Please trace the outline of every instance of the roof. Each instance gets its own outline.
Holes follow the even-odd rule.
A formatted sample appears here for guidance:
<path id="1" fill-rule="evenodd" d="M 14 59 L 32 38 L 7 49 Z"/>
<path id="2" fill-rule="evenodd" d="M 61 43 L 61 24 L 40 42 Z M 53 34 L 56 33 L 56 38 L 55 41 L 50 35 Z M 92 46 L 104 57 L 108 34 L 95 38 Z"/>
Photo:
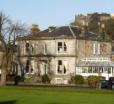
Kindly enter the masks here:
<path id="1" fill-rule="evenodd" d="M 87 31 L 88 30 L 85 31 L 84 29 L 77 26 L 63 26 L 59 27 L 51 27 L 47 29 L 34 34 L 26 35 L 28 36 L 18 37 L 17 40 L 32 40 L 36 39 L 34 40 L 41 39 L 48 39 L 63 38 L 73 38 L 82 39 L 95 40 L 98 35 L 95 34 L 95 33 Z"/>
<path id="2" fill-rule="evenodd" d="M 82 66 L 85 67 L 83 66 L 92 67 L 93 66 L 100 67 L 104 66 L 105 68 L 105 66 L 114 67 L 114 62 L 110 60 L 104 59 L 97 60 L 95 59 L 93 60 L 81 60 L 78 62 L 78 66 Z"/>

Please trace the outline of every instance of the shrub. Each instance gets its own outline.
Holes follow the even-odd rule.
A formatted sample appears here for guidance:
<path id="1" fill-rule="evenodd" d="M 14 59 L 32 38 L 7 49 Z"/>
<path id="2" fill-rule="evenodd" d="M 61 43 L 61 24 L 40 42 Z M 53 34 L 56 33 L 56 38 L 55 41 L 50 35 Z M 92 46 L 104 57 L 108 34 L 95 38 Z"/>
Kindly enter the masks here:
<path id="1" fill-rule="evenodd" d="M 70 84 L 74 84 L 75 83 L 74 76 L 71 76 L 71 77 L 68 82 Z"/>
<path id="2" fill-rule="evenodd" d="M 85 83 L 84 82 L 84 80 L 83 76 L 79 75 L 74 75 L 76 76 L 72 76 L 71 79 L 70 83 L 81 84 Z"/>
<path id="3" fill-rule="evenodd" d="M 11 75 L 10 74 L 6 75 L 6 80 L 9 81 L 14 81 L 15 79 L 15 75 Z"/>
<path id="4" fill-rule="evenodd" d="M 48 75 L 46 74 L 45 73 L 42 77 L 42 82 L 45 83 L 50 83 L 50 79 Z"/>
<path id="5" fill-rule="evenodd" d="M 20 76 L 20 82 L 24 82 L 26 78 L 24 77 L 26 76 Z"/>
<path id="6" fill-rule="evenodd" d="M 102 77 L 98 76 L 90 75 L 92 76 L 88 76 L 87 79 L 88 85 L 91 87 L 97 87 Z"/>
<path id="7" fill-rule="evenodd" d="M 84 82 L 84 77 L 81 75 L 77 75 L 74 77 L 75 83 L 76 84 L 83 84 Z"/>

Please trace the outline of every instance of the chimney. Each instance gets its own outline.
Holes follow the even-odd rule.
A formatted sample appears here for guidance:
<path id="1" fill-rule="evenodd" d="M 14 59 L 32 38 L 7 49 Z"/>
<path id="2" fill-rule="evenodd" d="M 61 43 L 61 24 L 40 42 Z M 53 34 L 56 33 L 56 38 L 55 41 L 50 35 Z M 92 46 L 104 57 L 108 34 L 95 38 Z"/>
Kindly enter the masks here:
<path id="1" fill-rule="evenodd" d="M 40 31 L 39 26 L 36 24 L 32 24 L 31 31 L 32 34 L 34 34 Z"/>

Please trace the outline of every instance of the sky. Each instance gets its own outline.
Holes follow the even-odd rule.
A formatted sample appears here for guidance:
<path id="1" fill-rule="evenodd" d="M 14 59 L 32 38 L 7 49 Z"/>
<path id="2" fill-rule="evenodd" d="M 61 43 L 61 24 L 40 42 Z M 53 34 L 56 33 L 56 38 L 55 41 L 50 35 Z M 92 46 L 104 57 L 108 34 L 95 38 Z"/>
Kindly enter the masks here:
<path id="1" fill-rule="evenodd" d="M 67 25 L 71 22 L 74 21 L 75 15 L 80 14 L 85 14 L 94 12 L 98 12 L 102 13 L 103 12 L 112 13 L 110 14 L 114 13 L 114 0 L 0 0 L 0 11 L 2 11 L 7 15 L 8 15 L 15 21 L 21 21 L 26 24 L 29 25 L 34 24 L 38 24 L 40 28 L 41 29 L 45 29 L 49 27 L 50 26 L 58 26 Z"/>

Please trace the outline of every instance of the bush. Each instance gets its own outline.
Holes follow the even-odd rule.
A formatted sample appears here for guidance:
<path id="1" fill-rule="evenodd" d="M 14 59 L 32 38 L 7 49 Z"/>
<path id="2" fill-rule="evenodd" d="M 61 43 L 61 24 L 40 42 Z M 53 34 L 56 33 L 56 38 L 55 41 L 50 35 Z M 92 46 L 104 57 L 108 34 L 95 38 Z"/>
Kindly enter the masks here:
<path id="1" fill-rule="evenodd" d="M 87 79 L 88 85 L 91 87 L 97 87 L 100 82 L 100 80 L 103 78 L 99 76 L 95 76 L 91 75 L 92 76 L 88 76 Z"/>
<path id="2" fill-rule="evenodd" d="M 84 79 L 82 75 L 77 75 L 74 77 L 75 83 L 76 84 L 83 84 L 84 83 Z"/>
<path id="3" fill-rule="evenodd" d="M 48 75 L 46 74 L 45 73 L 42 77 L 42 82 L 45 83 L 50 83 L 50 79 Z"/>
<path id="4" fill-rule="evenodd" d="M 79 75 L 75 75 L 77 76 L 72 76 L 71 79 L 70 83 L 81 84 L 85 83 L 84 82 L 84 80 L 83 76 Z"/>
<path id="5" fill-rule="evenodd" d="M 24 77 L 26 76 L 20 76 L 20 82 L 24 82 L 26 78 Z"/>
<path id="6" fill-rule="evenodd" d="M 6 81 L 14 81 L 15 79 L 15 75 L 11 75 L 9 74 L 7 75 L 6 76 Z"/>

